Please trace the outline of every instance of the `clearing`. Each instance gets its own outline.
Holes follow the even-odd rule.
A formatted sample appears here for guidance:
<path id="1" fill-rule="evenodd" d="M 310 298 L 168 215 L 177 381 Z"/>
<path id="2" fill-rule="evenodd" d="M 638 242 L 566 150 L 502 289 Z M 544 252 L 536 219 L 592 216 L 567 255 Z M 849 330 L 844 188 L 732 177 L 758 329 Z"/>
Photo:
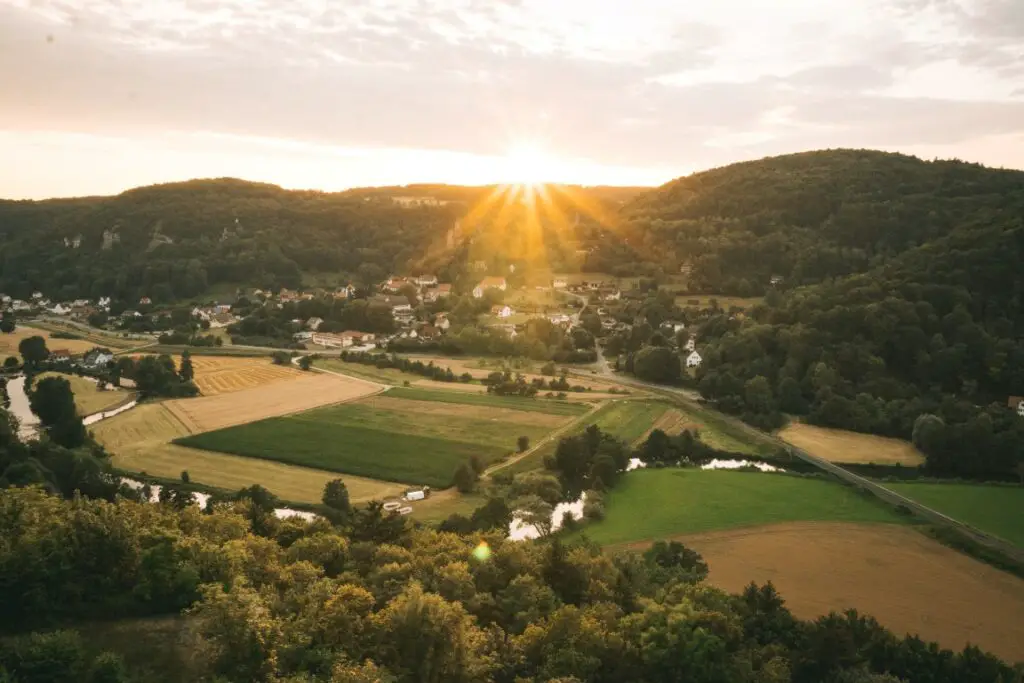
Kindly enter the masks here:
<path id="1" fill-rule="evenodd" d="M 585 526 L 585 533 L 592 540 L 604 545 L 656 540 L 686 534 L 779 522 L 806 521 L 879 522 L 899 523 L 904 520 L 879 502 L 861 496 L 853 489 L 828 480 L 776 474 L 670 468 L 662 469 L 636 470 L 623 477 L 607 497 L 607 512 L 605 520 Z"/>
<path id="2" fill-rule="evenodd" d="M 166 401 L 167 408 L 193 433 L 211 431 L 276 416 L 284 415 L 322 406 L 356 399 L 378 392 L 380 387 L 360 380 L 319 373 L 304 373 L 294 379 L 220 395 Z"/>
<path id="3" fill-rule="evenodd" d="M 451 485 L 454 470 L 472 455 L 477 455 L 487 464 L 513 453 L 518 436 L 527 436 L 533 443 L 573 419 L 572 415 L 550 414 L 493 406 L 494 401 L 506 401 L 498 397 L 487 397 L 487 404 L 478 404 L 476 395 L 450 394 L 445 402 L 404 398 L 397 391 L 356 402 L 322 408 L 286 417 L 264 420 L 182 439 L 179 444 L 204 449 L 295 464 L 390 481 L 444 488 Z M 421 390 L 410 390 L 404 396 L 416 395 Z M 474 404 L 466 404 L 458 399 L 470 399 Z M 564 404 L 552 404 L 553 408 L 562 409 Z"/>
<path id="4" fill-rule="evenodd" d="M 296 368 L 272 364 L 269 358 L 256 358 L 209 356 L 193 356 L 192 361 L 195 374 L 194 381 L 204 396 L 212 396 L 235 392 L 281 381 L 295 379 L 306 374 Z"/>
<path id="5" fill-rule="evenodd" d="M 47 348 L 51 351 L 61 349 L 66 350 L 73 354 L 84 353 L 99 345 L 98 344 L 84 339 L 69 339 L 53 338 L 50 331 L 26 326 L 18 325 L 14 332 L 7 334 L 0 334 L 0 358 L 11 356 L 20 356 L 18 348 L 21 341 L 32 336 L 40 336 L 45 339 Z"/>
<path id="6" fill-rule="evenodd" d="M 118 389 L 110 389 L 100 390 L 96 381 L 83 377 L 54 372 L 46 372 L 38 375 L 34 381 L 38 382 L 48 377 L 61 377 L 69 382 L 72 390 L 77 411 L 83 417 L 107 410 L 127 401 L 131 398 L 133 393 Z"/>
<path id="7" fill-rule="evenodd" d="M 973 484 L 963 483 L 885 482 L 885 486 L 898 493 L 982 531 L 999 537 L 1018 546 L 1024 547 L 1024 486 Z"/>
<path id="8" fill-rule="evenodd" d="M 163 403 L 148 403 L 96 424 L 92 429 L 97 440 L 111 452 L 114 466 L 122 470 L 177 480 L 183 470 L 187 470 L 192 481 L 228 490 L 235 490 L 255 484 L 262 485 L 284 500 L 319 504 L 324 485 L 339 476 L 332 472 L 199 450 L 176 445 L 168 442 L 189 435 L 188 430 Z M 345 475 L 344 479 L 353 502 L 363 502 L 399 494 L 403 487 L 394 484 Z"/>
<path id="9" fill-rule="evenodd" d="M 923 464 L 924 460 L 923 456 L 911 443 L 897 439 L 842 430 L 819 427 L 802 423 L 792 423 L 777 433 L 779 438 L 816 456 L 832 462 L 845 463 L 915 466 Z"/>
<path id="10" fill-rule="evenodd" d="M 796 616 L 807 619 L 851 608 L 875 617 L 899 636 L 910 632 L 958 651 L 971 642 L 1012 662 L 1021 659 L 1024 640 L 1024 581 L 946 547 L 905 525 L 798 522 L 676 537 L 703 555 L 710 568 L 709 582 L 728 591 L 739 592 L 752 581 L 761 584 L 771 580 Z"/>

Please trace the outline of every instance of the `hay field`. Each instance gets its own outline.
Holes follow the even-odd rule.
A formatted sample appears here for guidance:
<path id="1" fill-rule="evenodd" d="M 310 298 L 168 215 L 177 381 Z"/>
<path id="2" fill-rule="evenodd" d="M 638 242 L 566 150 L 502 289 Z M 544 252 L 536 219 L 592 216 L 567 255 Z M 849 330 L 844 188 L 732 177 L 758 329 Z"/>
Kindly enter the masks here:
<path id="1" fill-rule="evenodd" d="M 702 554 L 710 566 L 710 583 L 736 593 L 752 581 L 762 584 L 771 580 L 796 616 L 808 619 L 851 608 L 873 616 L 897 634 L 914 633 L 958 651 L 971 642 L 1012 662 L 1024 659 L 1024 581 L 948 548 L 907 526 L 800 522 L 677 537 Z"/>
<path id="2" fill-rule="evenodd" d="M 800 423 L 792 423 L 777 433 L 779 438 L 812 454 L 832 462 L 865 464 L 870 463 L 889 465 L 917 466 L 923 464 L 924 460 L 923 456 L 911 443 L 897 439 L 848 431 L 826 428 Z"/>
<path id="3" fill-rule="evenodd" d="M 34 381 L 38 382 L 48 377 L 59 377 L 67 380 L 70 384 L 72 390 L 77 411 L 83 417 L 112 408 L 126 401 L 132 393 L 117 389 L 99 390 L 97 382 L 75 375 L 69 375 L 53 372 L 46 372 L 39 375 Z"/>
<path id="4" fill-rule="evenodd" d="M 212 356 L 193 356 L 192 360 L 195 373 L 194 380 L 203 396 L 213 396 L 240 391 L 281 381 L 295 379 L 305 374 L 296 368 L 272 364 L 269 358 L 255 358 Z"/>
<path id="5" fill-rule="evenodd" d="M 22 325 L 18 325 L 14 332 L 7 334 L 0 333 L 0 359 L 9 356 L 19 356 L 18 346 L 22 340 L 34 336 L 42 336 L 46 341 L 47 348 L 51 350 L 60 349 L 65 349 L 73 353 L 85 353 L 99 344 L 86 340 L 80 339 L 65 339 L 53 338 L 49 331 Z"/>
<path id="6" fill-rule="evenodd" d="M 183 470 L 189 471 L 192 481 L 229 490 L 235 490 L 255 484 L 262 485 L 283 499 L 296 502 L 319 503 L 326 482 L 339 477 L 336 473 L 326 471 L 187 448 L 169 443 L 173 439 L 188 436 L 188 429 L 168 409 L 165 403 L 150 403 L 141 405 L 120 415 L 97 423 L 93 428 L 94 436 L 112 453 L 114 466 L 123 470 L 172 479 L 178 478 Z M 354 503 L 398 495 L 402 489 L 400 485 L 345 475 L 344 480 Z"/>
<path id="7" fill-rule="evenodd" d="M 544 401 L 534 401 L 531 410 L 520 410 L 502 405 L 516 405 L 516 400 L 466 394 L 397 389 L 392 392 L 349 403 L 321 408 L 285 417 L 269 419 L 197 435 L 180 440 L 180 445 L 250 457 L 289 463 L 389 481 L 445 488 L 450 486 L 455 469 L 475 454 L 486 464 L 514 452 L 517 436 L 526 436 L 535 444 L 553 431 L 572 422 L 579 406 L 562 404 L 545 405 Z M 553 411 L 573 410 L 572 414 L 539 412 L 546 406 Z M 432 395 L 444 393 L 445 400 L 431 400 Z"/>
<path id="8" fill-rule="evenodd" d="M 225 394 L 167 401 L 165 403 L 169 411 L 184 424 L 190 433 L 206 432 L 355 399 L 375 393 L 378 389 L 374 386 L 358 380 L 343 378 L 335 375 L 302 373 L 302 376 L 286 382 L 279 382 Z"/>

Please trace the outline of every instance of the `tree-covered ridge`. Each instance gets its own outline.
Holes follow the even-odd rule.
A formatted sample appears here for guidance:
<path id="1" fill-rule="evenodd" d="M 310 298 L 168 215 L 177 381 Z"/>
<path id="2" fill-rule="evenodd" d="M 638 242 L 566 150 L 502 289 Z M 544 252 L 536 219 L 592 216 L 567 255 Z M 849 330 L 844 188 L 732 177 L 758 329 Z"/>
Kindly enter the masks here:
<path id="1" fill-rule="evenodd" d="M 691 290 L 743 295 L 761 294 L 773 275 L 782 276 L 789 287 L 868 270 L 893 256 L 950 233 L 966 222 L 1006 223 L 1024 212 L 1024 172 L 992 169 L 954 161 L 927 162 L 908 156 L 861 150 L 836 150 L 804 153 L 740 163 L 684 177 L 636 198 L 624 211 L 630 243 L 649 260 L 660 261 L 666 270 L 690 265 Z"/>
<path id="2" fill-rule="evenodd" d="M 379 503 L 356 509 L 336 527 L 326 521 L 278 520 L 254 496 L 204 514 L 196 507 L 54 498 L 34 489 L 0 490 L 0 590 L 6 626 L 86 617 L 164 613 L 190 606 L 188 621 L 199 638 L 189 663 L 193 680 L 281 683 L 431 682 L 518 683 L 550 681 L 665 683 L 894 683 L 925 680 L 940 683 L 1020 683 L 1020 672 L 971 646 L 958 655 L 913 637 L 899 638 L 856 611 L 805 622 L 794 618 L 772 586 L 749 586 L 741 595 L 730 595 L 704 583 L 708 568 L 699 555 L 677 543 L 658 543 L 645 553 L 603 554 L 591 547 L 507 541 L 500 532 L 464 535 L 410 527 L 402 516 L 383 514 Z M 109 654 L 91 663 L 69 637 L 0 639 L 0 678 L 27 683 L 65 681 L 136 681 Z"/>

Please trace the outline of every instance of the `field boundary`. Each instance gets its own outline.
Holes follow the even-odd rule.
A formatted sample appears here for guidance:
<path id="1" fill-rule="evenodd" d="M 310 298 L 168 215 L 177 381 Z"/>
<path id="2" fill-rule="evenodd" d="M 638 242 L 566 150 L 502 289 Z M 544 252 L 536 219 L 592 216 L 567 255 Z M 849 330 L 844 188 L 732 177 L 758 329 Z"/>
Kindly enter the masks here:
<path id="1" fill-rule="evenodd" d="M 582 415 L 553 431 L 526 450 L 515 455 L 503 462 L 497 463 L 484 471 L 483 476 L 488 477 L 497 471 L 514 464 L 527 457 L 546 445 L 554 439 L 559 438 L 569 431 L 577 427 L 604 407 L 613 403 L 615 401 L 599 403 Z"/>

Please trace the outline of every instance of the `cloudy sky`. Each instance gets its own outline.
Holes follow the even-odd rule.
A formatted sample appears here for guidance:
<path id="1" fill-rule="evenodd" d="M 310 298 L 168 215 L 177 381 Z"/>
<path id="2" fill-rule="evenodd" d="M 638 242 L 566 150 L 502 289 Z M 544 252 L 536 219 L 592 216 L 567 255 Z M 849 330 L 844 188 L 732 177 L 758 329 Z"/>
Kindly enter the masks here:
<path id="1" fill-rule="evenodd" d="M 1024 169 L 1024 0 L 331 0 L 0 0 L 0 197 L 37 197 L 117 192 L 138 185 L 196 177 L 229 176 L 321 189 L 428 181 L 478 183 L 527 178 L 581 183 L 655 184 L 689 172 L 744 159 L 826 147 L 868 147 Z"/>

